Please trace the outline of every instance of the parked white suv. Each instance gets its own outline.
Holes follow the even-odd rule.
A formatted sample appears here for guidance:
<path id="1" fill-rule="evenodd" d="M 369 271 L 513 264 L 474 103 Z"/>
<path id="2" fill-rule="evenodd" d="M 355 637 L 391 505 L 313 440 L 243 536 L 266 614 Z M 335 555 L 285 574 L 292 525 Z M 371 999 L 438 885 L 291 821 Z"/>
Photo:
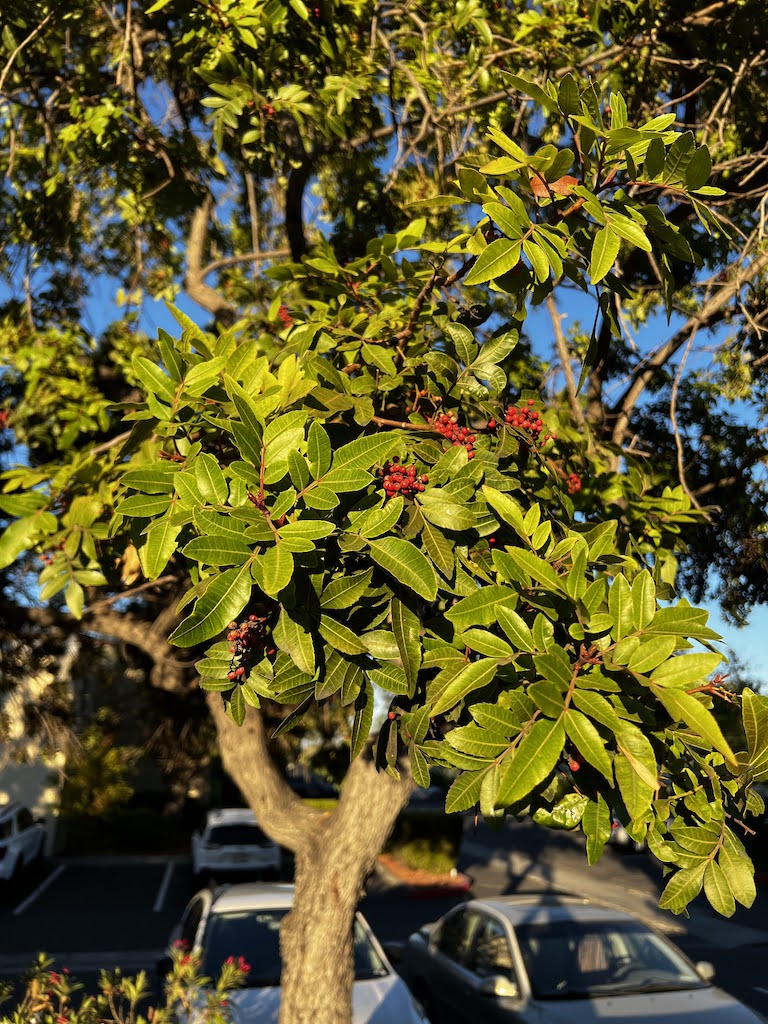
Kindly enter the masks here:
<path id="1" fill-rule="evenodd" d="M 226 873 L 258 873 L 264 876 L 277 878 L 281 865 L 281 850 L 260 828 L 252 811 L 238 808 L 226 808 L 208 812 L 204 829 L 192 836 L 192 854 L 193 870 L 196 876 L 210 875 L 216 878 Z"/>
<path id="2" fill-rule="evenodd" d="M 16 801 L 0 807 L 0 881 L 10 881 L 21 870 L 42 856 L 45 838 L 45 826 L 34 819 L 28 808 Z"/>

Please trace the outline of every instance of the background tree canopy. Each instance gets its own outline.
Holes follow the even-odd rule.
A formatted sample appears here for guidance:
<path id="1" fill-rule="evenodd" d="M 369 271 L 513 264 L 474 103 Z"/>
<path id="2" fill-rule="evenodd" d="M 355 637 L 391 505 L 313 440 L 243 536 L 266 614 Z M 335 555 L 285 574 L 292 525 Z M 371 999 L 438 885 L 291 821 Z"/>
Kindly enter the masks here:
<path id="1" fill-rule="evenodd" d="M 297 910 L 286 924 L 283 1020 L 344 1021 L 351 985 L 350 957 L 328 964 L 329 936 L 348 954 L 348 923 L 364 879 L 414 780 L 426 784 L 431 763 L 458 770 L 448 808 L 532 814 L 545 825 L 584 828 L 591 860 L 600 856 L 614 807 L 673 871 L 662 904 L 679 913 L 701 888 L 723 914 L 755 895 L 737 823 L 762 805 L 751 785 L 764 777 L 767 706 L 751 689 L 741 694 L 741 742 L 726 739 L 713 712 L 721 691 L 707 680 L 721 661 L 704 613 L 687 604 L 713 589 L 736 620 L 765 597 L 764 377 L 765 56 L 759 36 L 763 4 L 618 3 L 380 4 L 245 0 L 107 5 L 91 1 L 4 11 L 0 79 L 4 307 L 0 327 L 5 461 L 0 552 L 12 645 L 54 645 L 70 632 L 118 638 L 145 656 L 153 684 L 184 695 L 201 675 L 226 765 L 271 834 L 297 852 Z M 339 707 L 353 757 L 337 813 L 325 818 L 290 799 L 269 756 L 260 707 L 284 706 L 280 734 L 316 703 Z M 169 300 L 177 325 L 150 338 L 142 314 L 152 298 Z M 373 748 L 368 744 L 375 686 L 390 697 L 390 713 Z"/>

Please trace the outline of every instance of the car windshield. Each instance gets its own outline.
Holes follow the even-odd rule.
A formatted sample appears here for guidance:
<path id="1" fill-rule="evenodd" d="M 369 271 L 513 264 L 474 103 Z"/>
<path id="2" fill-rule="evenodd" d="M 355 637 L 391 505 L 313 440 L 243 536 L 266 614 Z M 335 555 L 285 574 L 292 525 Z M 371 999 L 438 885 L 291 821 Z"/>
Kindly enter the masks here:
<path id="1" fill-rule="evenodd" d="M 207 844 L 217 846 L 252 846 L 256 845 L 260 846 L 271 845 L 270 841 L 258 826 L 245 824 L 229 824 L 212 827 L 207 835 Z"/>
<path id="2" fill-rule="evenodd" d="M 594 996 L 682 990 L 706 987 L 705 983 L 695 970 L 672 946 L 638 922 L 608 921 L 586 922 L 565 920 L 549 923 L 521 925 L 516 928 L 516 935 L 535 999 L 570 999 Z"/>
<path id="3" fill-rule="evenodd" d="M 278 986 L 280 982 L 279 926 L 282 919 L 288 912 L 288 908 L 210 914 L 203 940 L 203 974 L 217 978 L 224 962 L 230 957 L 243 957 L 251 967 L 245 983 L 248 987 Z M 354 955 L 355 981 L 363 981 L 386 976 L 388 971 L 360 922 L 355 920 Z"/>

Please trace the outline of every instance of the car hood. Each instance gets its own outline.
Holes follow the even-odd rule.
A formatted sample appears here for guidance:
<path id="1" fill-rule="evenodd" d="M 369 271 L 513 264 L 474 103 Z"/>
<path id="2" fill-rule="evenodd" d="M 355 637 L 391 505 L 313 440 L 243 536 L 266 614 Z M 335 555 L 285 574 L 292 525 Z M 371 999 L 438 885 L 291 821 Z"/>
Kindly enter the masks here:
<path id="1" fill-rule="evenodd" d="M 382 978 L 355 982 L 353 989 L 353 1024 L 422 1024 L 422 1018 L 416 1014 L 409 992 L 399 976 L 392 974 Z M 234 1024 L 277 1024 L 280 1004 L 280 989 L 276 987 L 242 989 L 229 993 Z"/>
<path id="2" fill-rule="evenodd" d="M 628 1021 L 638 1024 L 762 1024 L 761 1019 L 740 1003 L 719 989 L 710 987 L 703 989 L 672 992 L 665 992 L 549 1002 L 537 1002 L 540 1024 L 624 1024 Z"/>

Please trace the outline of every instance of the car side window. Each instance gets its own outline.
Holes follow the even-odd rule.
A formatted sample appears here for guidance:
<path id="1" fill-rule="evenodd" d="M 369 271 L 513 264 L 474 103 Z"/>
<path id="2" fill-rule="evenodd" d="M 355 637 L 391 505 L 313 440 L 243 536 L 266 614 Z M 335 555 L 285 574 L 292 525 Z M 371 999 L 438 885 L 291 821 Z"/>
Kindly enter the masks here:
<path id="1" fill-rule="evenodd" d="M 26 808 L 21 808 L 18 813 L 17 822 L 17 830 L 20 832 L 30 828 L 34 823 L 34 819 L 32 813 Z"/>
<path id="2" fill-rule="evenodd" d="M 500 975 L 511 980 L 517 980 L 509 941 L 501 922 L 489 917 L 484 917 L 475 932 L 472 948 L 466 966 L 480 977 L 488 977 Z"/>
<path id="3" fill-rule="evenodd" d="M 189 904 L 182 918 L 180 940 L 190 948 L 194 945 L 195 939 L 202 916 L 204 908 L 204 902 L 202 898 L 197 898 Z"/>
<path id="4" fill-rule="evenodd" d="M 455 913 L 444 919 L 434 942 L 435 948 L 448 958 L 462 965 L 466 964 L 471 948 L 473 935 L 478 922 L 478 915 L 464 908 L 460 908 Z"/>

